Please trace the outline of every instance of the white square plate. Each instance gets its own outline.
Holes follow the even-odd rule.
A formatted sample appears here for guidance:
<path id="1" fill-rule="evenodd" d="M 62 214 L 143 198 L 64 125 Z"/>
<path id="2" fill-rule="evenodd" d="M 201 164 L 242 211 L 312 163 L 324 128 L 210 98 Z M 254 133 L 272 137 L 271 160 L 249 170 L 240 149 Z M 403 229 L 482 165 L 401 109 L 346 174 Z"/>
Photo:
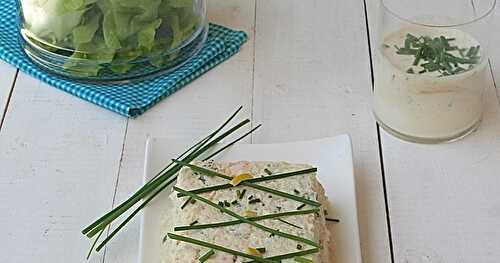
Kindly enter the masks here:
<path id="1" fill-rule="evenodd" d="M 237 144 L 216 158 L 221 160 L 232 161 L 246 160 L 251 161 L 285 161 L 293 163 L 308 163 L 318 168 L 318 178 L 325 189 L 329 200 L 334 208 L 329 211 L 330 217 L 341 219 L 339 224 L 331 223 L 330 227 L 336 242 L 336 263 L 361 263 L 361 255 L 356 205 L 355 185 L 353 171 L 351 140 L 347 134 L 335 137 L 316 140 L 277 144 Z M 160 232 L 160 221 L 170 204 L 169 195 L 172 189 L 167 189 L 159 195 L 143 210 L 141 229 L 139 263 L 159 263 L 160 247 L 161 241 L 165 234 Z M 170 159 L 175 157 L 185 149 L 187 145 L 169 139 L 159 138 L 153 138 L 148 140 L 146 149 L 145 180 L 147 180 L 156 174 Z"/>

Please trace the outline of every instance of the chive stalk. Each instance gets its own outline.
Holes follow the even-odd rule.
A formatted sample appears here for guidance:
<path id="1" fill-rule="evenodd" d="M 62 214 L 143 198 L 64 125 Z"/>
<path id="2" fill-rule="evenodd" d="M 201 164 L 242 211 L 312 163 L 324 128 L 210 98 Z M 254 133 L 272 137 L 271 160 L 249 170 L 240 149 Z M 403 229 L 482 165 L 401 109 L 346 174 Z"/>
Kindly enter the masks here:
<path id="1" fill-rule="evenodd" d="M 303 228 L 299 226 L 289 222 L 280 218 L 276 219 L 281 222 L 291 226 L 299 229 L 303 229 Z"/>
<path id="2" fill-rule="evenodd" d="M 251 183 L 265 182 L 268 181 L 288 178 L 294 176 L 302 175 L 317 172 L 317 168 L 307 168 L 309 169 L 300 170 L 292 172 L 285 173 L 267 176 L 268 177 L 262 177 L 246 180 L 246 182 Z M 210 192 L 220 190 L 228 189 L 234 187 L 230 184 L 222 184 L 220 185 L 205 187 L 196 189 L 189 191 L 192 193 L 198 194 Z M 184 195 L 179 193 L 178 192 L 177 197 L 183 197 Z M 246 192 L 246 189 L 243 189 L 243 192 Z"/>
<path id="3" fill-rule="evenodd" d="M 105 228 L 134 205 L 142 199 L 146 197 L 163 184 L 167 180 L 178 172 L 183 166 L 176 164 L 163 174 L 142 187 L 132 196 L 120 205 L 97 220 L 81 232 L 90 238 L 97 234 L 101 230 Z M 202 144 L 195 148 L 201 147 L 200 149 L 182 159 L 185 162 L 190 162 L 203 153 L 212 147 L 217 143 L 243 126 L 250 122 L 250 120 L 246 119 L 213 140 L 206 144 Z"/>
<path id="4" fill-rule="evenodd" d="M 253 183 L 249 180 L 241 181 L 240 185 L 242 185 L 273 194 L 280 196 L 297 201 L 302 203 L 307 204 L 318 207 L 322 205 L 318 202 L 310 200 L 297 196 L 263 186 Z M 222 178 L 231 181 L 232 177 L 216 172 L 211 170 L 182 161 L 176 160 L 172 160 L 177 163 L 188 167 L 195 171 Z M 271 176 L 261 178 L 255 178 L 258 179 L 270 178 Z"/>
<path id="5" fill-rule="evenodd" d="M 321 210 L 318 208 L 313 208 L 315 209 L 293 211 L 280 213 L 270 214 L 262 215 L 264 216 L 249 217 L 248 220 L 254 221 L 258 221 L 277 218 L 284 217 L 309 214 L 318 212 Z M 207 224 L 203 224 L 192 226 L 183 226 L 175 227 L 173 231 L 178 231 L 195 230 L 212 228 L 223 227 L 240 224 L 245 222 L 239 220 L 235 220 L 229 221 L 224 222 Z"/>
<path id="6" fill-rule="evenodd" d="M 200 246 L 223 252 L 237 256 L 239 256 L 253 260 L 252 262 L 274 263 L 278 263 L 277 262 L 276 260 L 266 259 L 256 256 L 255 256 L 245 253 L 214 244 L 184 236 L 178 235 L 172 233 L 168 233 L 167 236 L 171 239 L 180 241 Z"/>
<path id="7" fill-rule="evenodd" d="M 318 248 L 314 248 L 312 249 L 296 252 L 290 253 L 272 257 L 265 258 L 265 259 L 277 261 L 293 258 L 298 257 L 304 256 L 317 253 L 319 252 L 319 249 Z M 247 263 L 254 263 L 259 261 L 251 260 L 253 261 L 244 262 Z"/>
<path id="8" fill-rule="evenodd" d="M 115 220 L 121 216 L 130 209 L 137 203 L 142 200 L 142 204 L 129 215 L 111 234 L 106 240 L 102 242 L 96 250 L 97 252 L 101 248 L 126 224 L 158 194 L 176 180 L 176 174 L 183 166 L 171 162 L 165 167 L 148 182 L 125 201 L 101 217 L 84 229 L 81 232 L 89 238 L 93 237 L 97 234 L 99 234 L 95 240 L 91 250 L 97 242 L 104 230 Z M 214 146 L 223 139 L 238 130 L 251 121 L 247 119 L 242 121 L 228 130 L 218 135 L 236 116 L 243 107 L 239 107 L 225 122 L 214 131 L 192 146 L 177 158 L 186 162 L 190 162 L 195 159 Z M 245 136 L 250 134 L 248 131 Z M 253 131 L 260 126 L 257 126 Z"/>
<path id="9" fill-rule="evenodd" d="M 299 257 L 294 257 L 294 261 L 296 262 L 303 263 L 313 263 L 313 261 L 309 259 L 303 257 L 297 256 Z"/>
<path id="10" fill-rule="evenodd" d="M 314 247 L 320 247 L 320 245 L 313 241 L 294 235 L 282 232 L 265 226 L 257 223 L 247 218 L 243 217 L 236 213 L 224 207 L 222 207 L 205 198 L 182 189 L 174 186 L 174 190 L 178 192 L 183 193 L 197 200 L 207 204 L 217 209 L 218 209 L 231 216 L 242 221 L 243 222 L 251 225 L 264 231 L 286 238 L 300 242 L 310 245 Z"/>
<path id="11" fill-rule="evenodd" d="M 194 200 L 192 198 L 188 198 L 181 206 L 181 210 L 185 208 L 187 205 L 187 204 L 191 202 L 191 200 Z"/>
<path id="12" fill-rule="evenodd" d="M 215 254 L 215 251 L 212 249 L 210 250 L 202 256 L 199 258 L 199 262 L 202 263 L 206 262 L 209 258 Z"/>

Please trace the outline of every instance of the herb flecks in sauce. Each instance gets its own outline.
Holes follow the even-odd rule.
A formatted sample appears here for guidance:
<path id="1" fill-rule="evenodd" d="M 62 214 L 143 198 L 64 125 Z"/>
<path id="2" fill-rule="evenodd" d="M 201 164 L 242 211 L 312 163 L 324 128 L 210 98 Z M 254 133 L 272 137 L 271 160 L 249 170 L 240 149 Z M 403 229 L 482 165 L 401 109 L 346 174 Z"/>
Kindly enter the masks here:
<path id="1" fill-rule="evenodd" d="M 409 67 L 406 72 L 410 74 L 415 74 L 415 69 L 419 68 L 418 74 L 434 72 L 439 72 L 440 76 L 454 75 L 472 69 L 474 65 L 479 63 L 481 58 L 479 53 L 480 49 L 479 45 L 466 48 L 458 47 L 452 43 L 457 39 L 443 36 L 436 37 L 424 36 L 417 37 L 408 33 L 404 42 L 404 46 L 400 47 L 395 44 L 396 54 L 401 55 L 414 57 L 412 67 Z M 387 48 L 388 44 L 383 44 L 383 47 Z"/>

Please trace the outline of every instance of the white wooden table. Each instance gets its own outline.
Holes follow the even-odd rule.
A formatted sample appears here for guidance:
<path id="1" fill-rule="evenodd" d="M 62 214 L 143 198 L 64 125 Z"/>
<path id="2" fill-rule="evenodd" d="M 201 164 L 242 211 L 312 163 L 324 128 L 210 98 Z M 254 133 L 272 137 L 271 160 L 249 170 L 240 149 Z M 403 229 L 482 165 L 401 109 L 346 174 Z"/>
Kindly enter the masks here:
<path id="1" fill-rule="evenodd" d="M 350 133 L 353 139 L 360 227 L 364 262 L 431 263 L 498 263 L 500 258 L 500 93 L 494 84 L 495 78 L 500 80 L 500 51 L 495 50 L 491 60 L 492 80 L 486 94 L 484 123 L 476 133 L 457 143 L 431 146 L 406 143 L 393 138 L 377 127 L 370 110 L 371 78 L 369 36 L 378 17 L 375 0 L 307 0 L 209 0 L 209 15 L 212 21 L 245 30 L 251 36 L 239 54 L 165 100 L 137 119 L 127 119 L 54 89 L 0 62 L 0 262 L 83 262 L 89 243 L 80 233 L 81 228 L 125 198 L 141 185 L 145 143 L 147 136 L 159 136 L 190 140 L 200 137 L 215 126 L 239 105 L 245 106 L 245 114 L 252 117 L 254 124 L 261 123 L 265 126 L 250 139 L 256 143 L 291 141 Z M 104 252 L 92 258 L 89 262 L 135 263 L 138 251 L 138 220 L 134 220 Z"/>

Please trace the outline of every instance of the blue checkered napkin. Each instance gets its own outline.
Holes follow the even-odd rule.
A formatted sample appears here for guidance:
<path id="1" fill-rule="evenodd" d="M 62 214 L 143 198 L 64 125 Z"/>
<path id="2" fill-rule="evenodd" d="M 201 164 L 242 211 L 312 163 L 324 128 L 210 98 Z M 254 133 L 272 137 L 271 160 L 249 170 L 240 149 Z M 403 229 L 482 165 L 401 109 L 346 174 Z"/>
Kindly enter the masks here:
<path id="1" fill-rule="evenodd" d="M 247 35 L 241 31 L 237 31 L 218 25 L 210 24 L 208 39 L 201 51 L 192 59 L 174 71 L 169 73 L 138 82 L 123 84 L 93 84 L 69 80 L 55 76 L 41 70 L 26 57 L 18 41 L 18 34 L 16 10 L 16 0 L 0 0 L 0 59 L 41 80 L 57 88 L 100 106 L 128 117 L 135 117 L 143 113 L 158 102 L 181 88 L 199 76 L 238 52 L 241 46 L 247 39 Z"/>

